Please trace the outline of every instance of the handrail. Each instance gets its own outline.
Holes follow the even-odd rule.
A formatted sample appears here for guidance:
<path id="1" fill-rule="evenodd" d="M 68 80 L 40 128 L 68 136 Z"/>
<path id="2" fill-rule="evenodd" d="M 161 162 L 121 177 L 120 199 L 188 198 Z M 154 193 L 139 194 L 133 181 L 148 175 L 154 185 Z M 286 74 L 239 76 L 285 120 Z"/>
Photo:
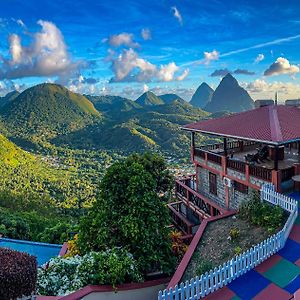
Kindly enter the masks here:
<path id="1" fill-rule="evenodd" d="M 224 213 L 226 211 L 223 208 L 219 207 L 216 203 L 211 200 L 208 199 L 204 196 L 200 194 L 196 191 L 191 188 L 184 183 L 179 180 L 176 180 L 176 184 L 180 185 L 182 187 L 187 191 L 188 191 L 196 196 L 216 209 L 220 211 L 220 213 Z M 181 193 L 181 195 L 187 199 L 186 195 L 182 195 Z"/>

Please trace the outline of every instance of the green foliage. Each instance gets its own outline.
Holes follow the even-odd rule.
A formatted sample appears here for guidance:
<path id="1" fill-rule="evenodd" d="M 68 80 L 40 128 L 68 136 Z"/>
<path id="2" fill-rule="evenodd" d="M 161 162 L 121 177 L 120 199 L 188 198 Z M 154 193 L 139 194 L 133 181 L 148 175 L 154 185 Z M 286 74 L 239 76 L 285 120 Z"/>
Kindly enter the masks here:
<path id="1" fill-rule="evenodd" d="M 70 238 L 70 234 L 76 232 L 77 230 L 77 226 L 72 226 L 71 224 L 64 222 L 60 222 L 51 227 L 46 227 L 45 230 L 38 235 L 37 239 L 42 242 L 49 243 L 56 243 L 61 244 L 65 242 Z"/>
<path id="2" fill-rule="evenodd" d="M 198 265 L 196 271 L 198 276 L 200 276 L 200 275 L 205 273 L 209 271 L 214 267 L 212 262 L 207 260 L 201 260 Z"/>
<path id="3" fill-rule="evenodd" d="M 124 247 L 133 254 L 138 263 L 139 269 L 143 272 L 162 270 L 168 274 L 173 270 L 174 258 L 171 251 L 171 243 L 167 226 L 169 222 L 167 209 L 165 203 L 162 198 L 159 198 L 157 191 L 162 189 L 164 193 L 171 182 L 167 181 L 171 178 L 163 168 L 162 160 L 155 155 L 146 154 L 143 156 L 135 155 L 114 164 L 109 168 L 100 185 L 100 192 L 93 207 L 84 218 L 80 221 L 79 241 L 78 239 L 80 249 L 84 253 L 91 251 L 99 251 L 103 250 L 107 247 L 116 247 L 120 246 Z"/>
<path id="4" fill-rule="evenodd" d="M 235 255 L 239 255 L 242 254 L 242 248 L 238 246 L 234 248 L 234 251 Z"/>
<path id="5" fill-rule="evenodd" d="M 253 193 L 251 199 L 243 203 L 239 209 L 239 214 L 241 218 L 248 220 L 255 225 L 261 226 L 267 229 L 270 233 L 274 233 L 277 230 L 284 225 L 286 219 L 286 215 L 284 210 L 279 206 L 275 206 L 264 201 L 261 201 L 258 193 Z"/>
<path id="6" fill-rule="evenodd" d="M 121 248 L 114 248 L 99 252 L 91 252 L 81 257 L 79 256 L 64 258 L 58 257 L 50 260 L 48 268 L 40 268 L 38 274 L 37 290 L 40 295 L 62 295 L 81 288 L 87 285 L 111 285 L 114 287 L 118 284 L 129 282 L 137 282 L 142 281 L 142 277 L 138 270 L 136 262 L 131 254 Z"/>
<path id="7" fill-rule="evenodd" d="M 229 233 L 229 237 L 230 235 L 231 240 L 235 240 L 238 239 L 238 238 L 240 234 L 240 232 L 238 228 L 231 228 Z"/>

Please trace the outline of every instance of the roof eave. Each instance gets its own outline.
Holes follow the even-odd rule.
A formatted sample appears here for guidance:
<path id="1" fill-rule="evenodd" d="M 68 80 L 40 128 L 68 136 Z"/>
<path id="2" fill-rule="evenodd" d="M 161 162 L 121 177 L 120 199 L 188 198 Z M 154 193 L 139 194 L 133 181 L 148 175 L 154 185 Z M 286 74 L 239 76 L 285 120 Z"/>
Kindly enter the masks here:
<path id="1" fill-rule="evenodd" d="M 192 128 L 180 127 L 180 129 L 188 131 L 197 132 L 205 134 L 214 135 L 214 136 L 231 138 L 236 139 L 243 140 L 254 141 L 271 145 L 278 146 L 295 142 L 299 142 L 300 140 L 300 138 L 284 141 L 277 142 L 266 140 L 262 140 L 244 137 L 236 136 L 232 135 L 224 134 L 202 130 Z"/>

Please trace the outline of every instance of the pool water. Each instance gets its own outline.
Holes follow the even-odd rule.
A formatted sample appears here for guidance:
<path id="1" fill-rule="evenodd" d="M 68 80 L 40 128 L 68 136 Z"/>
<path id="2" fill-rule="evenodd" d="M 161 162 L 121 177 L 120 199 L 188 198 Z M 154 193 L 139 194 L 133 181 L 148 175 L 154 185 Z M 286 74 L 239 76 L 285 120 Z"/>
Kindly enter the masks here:
<path id="1" fill-rule="evenodd" d="M 8 248 L 22 252 L 25 252 L 37 257 L 37 261 L 39 266 L 49 261 L 51 259 L 50 258 L 58 256 L 59 253 L 62 246 L 63 245 L 52 244 L 33 242 L 20 240 L 16 240 L 4 238 L 0 238 L 0 247 L 5 248 L 3 247 Z"/>

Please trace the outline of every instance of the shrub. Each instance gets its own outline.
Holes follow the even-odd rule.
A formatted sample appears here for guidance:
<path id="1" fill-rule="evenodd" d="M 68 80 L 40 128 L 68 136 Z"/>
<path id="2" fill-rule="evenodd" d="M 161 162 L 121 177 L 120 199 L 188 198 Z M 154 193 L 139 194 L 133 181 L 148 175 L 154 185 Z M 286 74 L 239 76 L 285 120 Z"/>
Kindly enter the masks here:
<path id="1" fill-rule="evenodd" d="M 197 275 L 200 276 L 200 275 L 205 273 L 209 271 L 214 267 L 211 261 L 203 260 L 199 263 L 199 264 L 197 268 Z"/>
<path id="2" fill-rule="evenodd" d="M 100 252 L 92 252 L 84 255 L 65 258 L 58 257 L 51 259 L 48 265 L 48 268 L 40 268 L 38 274 L 37 290 L 39 294 L 46 295 L 62 295 L 70 293 L 89 284 L 95 285 L 104 284 L 108 284 L 114 286 L 126 282 L 138 282 L 142 280 L 142 277 L 137 268 L 136 262 L 131 254 L 120 248 L 115 248 Z"/>
<path id="3" fill-rule="evenodd" d="M 15 299 L 19 297 L 31 295 L 35 290 L 37 277 L 37 262 L 35 257 L 28 254 L 4 248 L 0 248 L 0 299 Z"/>
<path id="4" fill-rule="evenodd" d="M 188 246 L 183 242 L 182 237 L 182 233 L 177 231 L 171 231 L 170 236 L 171 236 L 172 246 L 172 250 L 174 254 L 178 259 L 180 261 L 184 255 L 188 248 Z"/>
<path id="5" fill-rule="evenodd" d="M 260 201 L 259 194 L 254 192 L 250 200 L 242 204 L 239 209 L 239 214 L 241 218 L 249 221 L 253 224 L 266 228 L 270 233 L 274 233 L 278 228 L 282 227 L 286 219 L 286 215 L 284 210 L 280 206 L 276 206 L 268 203 L 264 201 Z"/>
<path id="6" fill-rule="evenodd" d="M 234 248 L 234 251 L 235 255 L 239 255 L 242 254 L 242 248 L 238 246 Z"/>
<path id="7" fill-rule="evenodd" d="M 239 235 L 240 235 L 240 231 L 239 229 L 234 227 L 235 228 L 231 228 L 229 234 L 229 235 L 231 239 L 231 240 L 235 240 L 238 239 Z"/>
<path id="8" fill-rule="evenodd" d="M 74 239 L 70 240 L 67 242 L 68 246 L 68 251 L 66 255 L 64 255 L 65 259 L 67 257 L 72 257 L 78 255 L 80 255 L 81 254 L 77 244 L 78 242 L 78 235 L 77 233 L 74 237 Z"/>

